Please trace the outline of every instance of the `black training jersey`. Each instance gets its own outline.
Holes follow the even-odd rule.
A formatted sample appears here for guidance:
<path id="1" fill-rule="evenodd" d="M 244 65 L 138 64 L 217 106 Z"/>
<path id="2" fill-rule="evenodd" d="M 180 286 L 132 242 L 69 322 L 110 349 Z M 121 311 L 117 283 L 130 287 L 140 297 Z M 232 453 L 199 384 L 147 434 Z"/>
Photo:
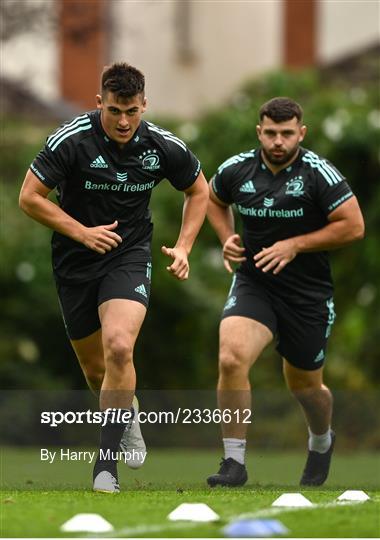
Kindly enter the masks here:
<path id="1" fill-rule="evenodd" d="M 333 287 L 327 251 L 304 253 L 299 254 L 276 276 L 272 272 L 264 273 L 254 265 L 253 256 L 264 247 L 269 247 L 277 241 L 312 232 L 325 226 L 328 222 L 328 214 L 354 195 L 342 175 L 332 164 L 309 150 L 301 148 L 298 156 L 292 164 L 275 175 L 267 168 L 262 159 L 260 149 L 247 151 L 232 157 L 221 165 L 212 180 L 212 185 L 216 195 L 223 203 L 235 205 L 243 224 L 243 241 L 246 252 L 247 261 L 241 265 L 240 270 L 256 277 L 265 287 L 295 303 L 312 303 L 324 300 L 332 295 Z"/>
<path id="2" fill-rule="evenodd" d="M 149 256 L 152 225 L 148 208 L 152 190 L 166 177 L 177 190 L 185 190 L 193 184 L 200 172 L 200 163 L 182 141 L 169 132 L 151 123 L 142 121 L 133 138 L 122 149 L 105 134 L 100 121 L 100 110 L 84 114 L 64 124 L 47 139 L 45 146 L 30 166 L 33 173 L 49 188 L 56 188 L 59 204 L 65 212 L 88 227 L 109 224 L 118 221 L 117 233 L 124 239 L 118 247 L 103 255 L 97 253 L 61 234 L 54 231 L 52 241 L 53 267 L 56 278 L 62 281 L 81 282 L 101 276 L 120 262 L 120 258 L 132 261 L 144 260 Z"/>

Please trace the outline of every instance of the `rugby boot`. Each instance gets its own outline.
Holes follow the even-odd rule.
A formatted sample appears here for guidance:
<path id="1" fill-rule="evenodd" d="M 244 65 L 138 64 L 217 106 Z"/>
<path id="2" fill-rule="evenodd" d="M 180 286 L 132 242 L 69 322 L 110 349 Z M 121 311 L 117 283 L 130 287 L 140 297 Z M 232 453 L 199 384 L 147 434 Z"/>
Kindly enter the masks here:
<path id="1" fill-rule="evenodd" d="M 335 433 L 331 430 L 331 445 L 327 452 L 323 453 L 320 453 L 316 451 L 309 451 L 307 461 L 300 481 L 300 485 L 305 486 L 320 486 L 325 482 L 329 474 L 330 464 L 335 442 Z"/>
<path id="2" fill-rule="evenodd" d="M 207 482 L 210 487 L 214 487 L 218 485 L 234 487 L 235 486 L 241 486 L 245 484 L 248 478 L 248 477 L 245 465 L 238 462 L 232 458 L 228 458 L 226 459 L 222 458 L 219 471 L 215 474 L 207 478 Z"/>
<path id="3" fill-rule="evenodd" d="M 118 480 L 108 471 L 104 470 L 97 474 L 94 480 L 93 487 L 93 491 L 105 493 L 119 493 L 120 491 Z"/>
<path id="4" fill-rule="evenodd" d="M 130 468 L 135 469 L 142 467 L 144 463 L 146 455 L 146 446 L 141 431 L 140 425 L 138 420 L 139 404 L 135 395 L 132 404 L 134 411 L 134 419 L 130 426 L 126 426 L 120 442 L 120 449 L 124 452 L 126 457 L 125 462 Z"/>

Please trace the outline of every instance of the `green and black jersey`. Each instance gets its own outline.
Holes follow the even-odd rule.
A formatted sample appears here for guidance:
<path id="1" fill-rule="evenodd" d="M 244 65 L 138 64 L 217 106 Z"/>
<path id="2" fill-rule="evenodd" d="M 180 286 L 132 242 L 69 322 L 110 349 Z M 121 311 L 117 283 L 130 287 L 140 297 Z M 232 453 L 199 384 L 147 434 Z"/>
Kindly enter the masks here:
<path id="1" fill-rule="evenodd" d="M 45 146 L 30 166 L 31 170 L 43 184 L 50 188 L 56 188 L 60 206 L 68 214 L 88 227 L 110 224 L 117 220 L 119 225 L 115 230 L 124 240 L 118 247 L 103 256 L 61 234 L 54 232 L 52 240 L 53 268 L 57 281 L 81 282 L 101 276 L 124 260 L 137 262 L 146 260 L 150 253 L 150 243 L 152 232 L 149 205 L 152 190 L 166 177 L 177 190 L 185 190 L 193 184 L 200 172 L 200 163 L 183 142 L 171 133 L 151 123 L 142 121 L 133 138 L 122 149 L 105 134 L 100 121 L 100 111 L 90 111 L 64 124 L 47 139 Z"/>
<path id="2" fill-rule="evenodd" d="M 305 253 L 301 253 L 278 274 L 264 273 L 254 265 L 253 256 L 265 247 L 269 247 L 277 241 L 312 232 L 324 227 L 328 222 L 327 215 L 354 195 L 341 173 L 329 162 L 309 150 L 301 148 L 296 160 L 289 166 L 275 175 L 268 169 L 262 159 L 260 149 L 244 152 L 230 158 L 220 166 L 212 181 L 213 188 L 218 198 L 226 204 L 234 204 L 241 217 L 243 225 L 243 239 L 247 260 L 240 266 L 240 271 L 248 273 L 273 292 L 296 304 L 318 303 L 332 296 L 333 287 L 328 255 L 326 251 Z"/>

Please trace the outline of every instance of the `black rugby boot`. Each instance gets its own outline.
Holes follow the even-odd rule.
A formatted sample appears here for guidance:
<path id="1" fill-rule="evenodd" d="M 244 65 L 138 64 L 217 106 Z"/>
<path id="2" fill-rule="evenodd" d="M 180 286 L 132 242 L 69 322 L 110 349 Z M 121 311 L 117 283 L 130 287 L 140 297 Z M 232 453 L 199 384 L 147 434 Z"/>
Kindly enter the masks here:
<path id="1" fill-rule="evenodd" d="M 238 462 L 232 458 L 228 458 L 226 459 L 222 458 L 219 471 L 215 474 L 208 477 L 207 482 L 210 487 L 214 487 L 218 485 L 231 487 L 244 485 L 247 481 L 248 477 L 245 465 Z"/>
<path id="2" fill-rule="evenodd" d="M 300 485 L 305 486 L 320 486 L 325 482 L 329 474 L 330 464 L 335 442 L 335 434 L 332 430 L 331 435 L 331 444 L 329 450 L 323 454 L 316 451 L 309 451 L 307 461 L 300 481 Z"/>

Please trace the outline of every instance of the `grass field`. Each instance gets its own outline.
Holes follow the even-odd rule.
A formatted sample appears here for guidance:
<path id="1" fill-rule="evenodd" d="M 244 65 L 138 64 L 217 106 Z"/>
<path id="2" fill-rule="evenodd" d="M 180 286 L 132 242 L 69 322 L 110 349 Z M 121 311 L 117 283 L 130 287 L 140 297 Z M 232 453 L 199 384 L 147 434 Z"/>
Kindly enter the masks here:
<path id="1" fill-rule="evenodd" d="M 298 482 L 305 456 L 300 454 L 249 453 L 248 462 L 249 482 L 242 489 L 207 488 L 204 478 L 217 469 L 219 454 L 214 451 L 156 450 L 149 452 L 146 464 L 140 471 L 131 471 L 123 464 L 118 465 L 122 493 L 115 495 L 94 494 L 89 488 L 92 466 L 87 463 L 57 461 L 50 465 L 39 460 L 39 449 L 3 449 L 1 457 L 1 524 L 0 533 L 2 537 L 95 537 L 94 533 L 60 533 L 60 525 L 77 513 L 99 513 L 113 525 L 116 530 L 98 537 L 221 537 L 223 526 L 239 516 L 278 519 L 288 528 L 290 537 L 378 537 L 380 533 L 380 455 L 370 454 L 335 455 L 330 477 L 323 489 L 309 488 L 301 491 L 315 506 L 309 509 L 283 509 L 271 508 L 272 502 L 284 492 L 300 492 Z M 206 524 L 167 521 L 167 515 L 182 502 L 205 502 L 221 517 L 219 522 Z M 345 489 L 364 489 L 371 498 L 369 502 L 350 505 L 336 505 L 336 499 Z"/>

